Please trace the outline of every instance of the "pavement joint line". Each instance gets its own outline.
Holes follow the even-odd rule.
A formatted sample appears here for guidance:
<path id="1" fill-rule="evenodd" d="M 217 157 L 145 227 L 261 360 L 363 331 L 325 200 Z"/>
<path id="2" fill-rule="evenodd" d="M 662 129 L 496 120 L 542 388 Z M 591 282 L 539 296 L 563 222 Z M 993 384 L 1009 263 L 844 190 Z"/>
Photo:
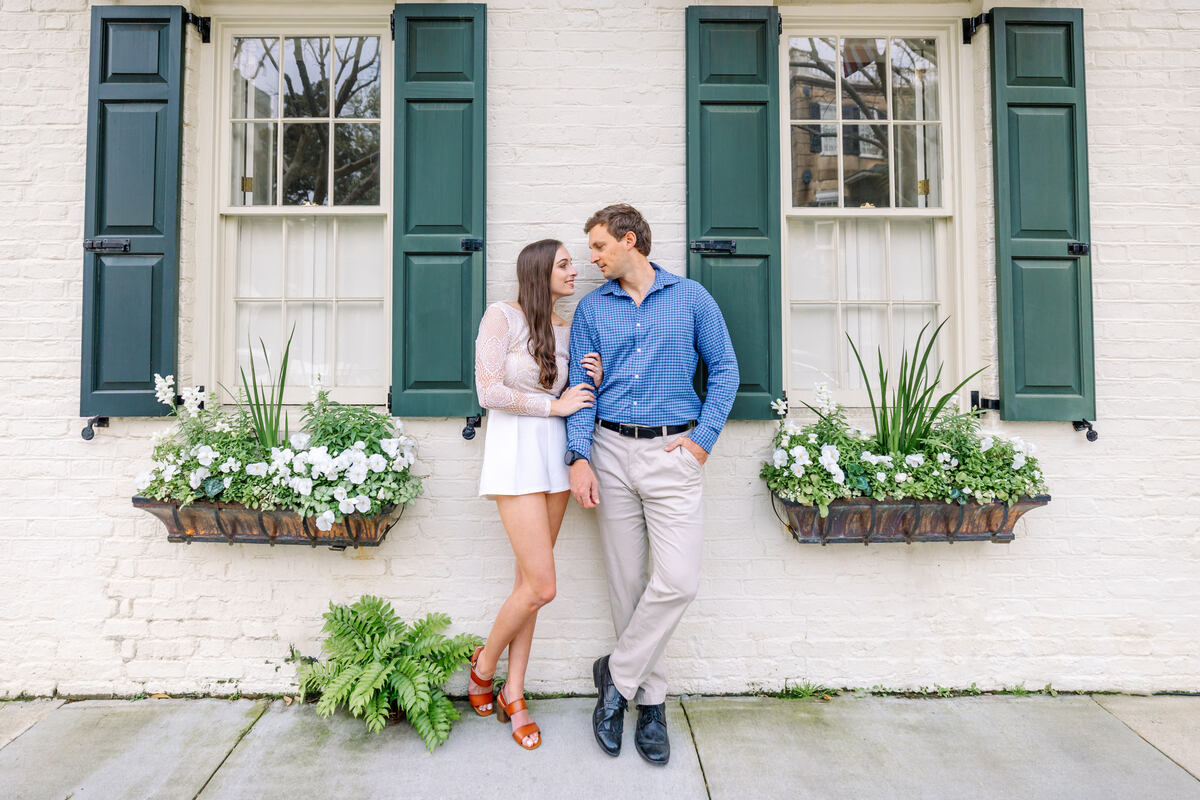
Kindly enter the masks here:
<path id="1" fill-rule="evenodd" d="M 709 784 L 691 721 L 683 698 L 681 696 L 680 701 L 681 708 L 684 714 L 693 746 L 705 785 L 706 793 L 708 800 L 712 800 L 711 788 Z"/>
<path id="2" fill-rule="evenodd" d="M 197 800 L 203 793 L 213 778 L 236 749 L 244 738 L 253 728 L 273 703 L 274 701 L 269 700 L 261 704 L 259 712 L 242 730 L 229 750 L 214 769 L 194 796 L 192 800 Z"/>
<path id="3" fill-rule="evenodd" d="M 1097 701 L 1094 695 L 1088 695 L 1090 700 L 1123 725 L 1124 727 L 1132 732 L 1194 779 L 1200 782 L 1200 776 L 1193 773 L 1133 728 L 1116 714 Z"/>

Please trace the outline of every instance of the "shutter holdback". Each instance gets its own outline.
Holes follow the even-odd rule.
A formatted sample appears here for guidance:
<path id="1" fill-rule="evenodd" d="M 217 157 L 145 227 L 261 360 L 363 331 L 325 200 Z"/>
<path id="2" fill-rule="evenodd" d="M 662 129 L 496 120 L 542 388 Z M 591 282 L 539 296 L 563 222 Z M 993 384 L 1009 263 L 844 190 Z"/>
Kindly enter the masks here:
<path id="1" fill-rule="evenodd" d="M 89 419 L 86 426 L 81 432 L 81 438 L 86 441 L 93 440 L 95 433 L 94 428 L 98 427 L 109 428 L 109 417 L 105 416 L 94 416 Z"/>
<path id="2" fill-rule="evenodd" d="M 988 11 L 974 17 L 966 17 L 962 18 L 963 44 L 971 44 L 974 35 L 982 25 L 991 24 L 991 15 Z"/>
<path id="3" fill-rule="evenodd" d="M 1094 442 L 1098 440 L 1099 436 L 1098 432 L 1094 429 L 1093 424 L 1085 419 L 1072 422 L 1073 427 L 1075 431 L 1087 431 L 1085 437 L 1088 442 Z"/>

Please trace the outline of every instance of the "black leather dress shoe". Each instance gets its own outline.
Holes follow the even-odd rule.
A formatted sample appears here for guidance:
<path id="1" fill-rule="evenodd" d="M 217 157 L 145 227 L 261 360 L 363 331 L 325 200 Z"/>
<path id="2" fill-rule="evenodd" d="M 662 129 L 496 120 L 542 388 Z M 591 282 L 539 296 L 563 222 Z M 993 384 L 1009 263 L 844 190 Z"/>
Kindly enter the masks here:
<path id="1" fill-rule="evenodd" d="M 613 684 L 608 665 L 609 656 L 605 656 L 595 661 L 593 667 L 594 682 L 598 691 L 598 699 L 593 714 L 593 727 L 596 740 L 603 751 L 607 754 L 614 757 L 620 754 L 622 743 L 624 715 L 627 707 L 627 701 Z"/>
<path id="2" fill-rule="evenodd" d="M 635 745 L 638 752 L 648 763 L 656 765 L 667 765 L 670 755 L 670 747 L 666 724 L 665 703 L 654 705 L 640 705 L 635 735 Z"/>

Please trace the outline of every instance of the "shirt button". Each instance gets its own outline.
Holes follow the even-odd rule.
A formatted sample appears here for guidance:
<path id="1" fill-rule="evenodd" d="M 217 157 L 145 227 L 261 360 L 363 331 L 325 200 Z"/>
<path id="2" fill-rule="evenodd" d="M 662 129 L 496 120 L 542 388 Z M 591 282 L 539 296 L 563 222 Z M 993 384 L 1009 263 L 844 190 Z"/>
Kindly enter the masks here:
<path id="1" fill-rule="evenodd" d="M 632 404 L 636 406 L 637 405 L 637 401 L 633 401 L 633 403 Z"/>
<path id="2" fill-rule="evenodd" d="M 641 323 L 637 323 L 636 326 L 637 327 L 641 327 Z"/>
<path id="3" fill-rule="evenodd" d="M 635 350 L 639 353 L 642 352 L 641 348 L 637 348 L 637 350 Z"/>

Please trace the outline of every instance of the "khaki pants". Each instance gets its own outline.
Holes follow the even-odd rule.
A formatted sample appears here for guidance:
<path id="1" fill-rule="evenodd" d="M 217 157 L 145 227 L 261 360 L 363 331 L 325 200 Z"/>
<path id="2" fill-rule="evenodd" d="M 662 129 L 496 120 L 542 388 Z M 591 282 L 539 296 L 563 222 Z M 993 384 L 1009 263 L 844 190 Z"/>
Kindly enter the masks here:
<path id="1" fill-rule="evenodd" d="M 618 638 L 608 663 L 614 683 L 623 696 L 645 706 L 665 701 L 667 686 L 662 653 L 683 614 L 695 596 L 699 583 L 703 541 L 702 466 L 683 445 L 668 453 L 663 449 L 674 437 L 634 439 L 597 426 L 591 452 L 591 462 L 599 483 L 600 503 L 596 510 L 602 541 L 614 627 Z"/>

